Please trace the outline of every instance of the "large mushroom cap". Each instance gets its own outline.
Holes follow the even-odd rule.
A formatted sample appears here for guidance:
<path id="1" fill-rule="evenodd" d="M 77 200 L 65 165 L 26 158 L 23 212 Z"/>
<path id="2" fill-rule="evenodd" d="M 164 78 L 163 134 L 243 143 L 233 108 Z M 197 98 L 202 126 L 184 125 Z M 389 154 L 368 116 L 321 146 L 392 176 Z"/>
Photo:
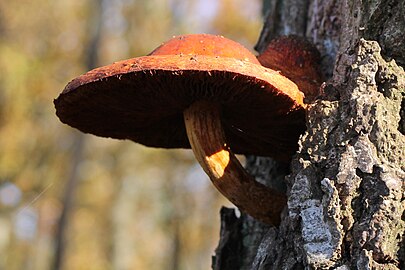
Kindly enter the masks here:
<path id="1" fill-rule="evenodd" d="M 183 111 L 196 101 L 203 99 L 220 104 L 222 109 L 222 121 L 229 146 L 236 153 L 270 156 L 287 161 L 297 148 L 298 136 L 305 130 L 303 96 L 295 84 L 277 72 L 259 65 L 254 62 L 250 53 L 243 57 L 232 58 L 232 54 L 218 53 L 214 48 L 204 55 L 187 52 L 183 49 L 172 54 L 158 54 L 162 46 L 148 56 L 130 59 L 92 70 L 70 82 L 55 101 L 56 113 L 61 121 L 84 132 L 94 134 L 98 136 L 132 140 L 147 146 L 167 148 L 190 148 L 183 118 Z M 210 35 L 192 35 L 193 47 L 196 40 L 206 48 L 210 47 Z M 219 38 L 214 35 L 216 43 Z M 228 49 L 224 46 L 220 51 Z"/>
<path id="2" fill-rule="evenodd" d="M 261 65 L 257 58 L 247 49 L 240 44 L 234 41 L 221 36 L 205 34 L 193 34 L 191 35 L 185 35 L 174 37 L 161 45 L 150 53 L 149 55 L 201 55 L 232 58 Z"/>

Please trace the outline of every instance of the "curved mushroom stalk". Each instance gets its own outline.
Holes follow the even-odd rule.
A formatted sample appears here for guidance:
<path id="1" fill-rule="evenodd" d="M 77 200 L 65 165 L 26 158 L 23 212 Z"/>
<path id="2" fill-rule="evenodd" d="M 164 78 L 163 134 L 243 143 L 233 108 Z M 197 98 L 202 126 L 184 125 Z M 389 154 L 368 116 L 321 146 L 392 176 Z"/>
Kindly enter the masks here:
<path id="1" fill-rule="evenodd" d="M 215 186 L 219 191 L 242 211 L 263 222 L 277 226 L 280 222 L 280 214 L 283 208 L 286 204 L 286 196 L 283 194 L 258 182 L 251 176 L 247 173 L 226 143 L 225 137 L 221 122 L 221 113 L 219 105 L 208 101 L 197 101 L 184 111 L 184 119 L 188 137 L 192 148 L 196 158 Z"/>

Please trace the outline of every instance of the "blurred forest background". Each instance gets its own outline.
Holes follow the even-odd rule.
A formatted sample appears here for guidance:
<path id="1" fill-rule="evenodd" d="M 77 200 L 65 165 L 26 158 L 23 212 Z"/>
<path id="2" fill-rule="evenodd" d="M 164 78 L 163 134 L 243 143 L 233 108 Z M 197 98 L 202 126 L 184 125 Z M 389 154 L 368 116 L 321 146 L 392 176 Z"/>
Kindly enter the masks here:
<path id="1" fill-rule="evenodd" d="M 149 149 L 128 141 L 119 141 L 82 134 L 60 122 L 55 115 L 53 101 L 70 80 L 96 66 L 106 65 L 118 60 L 145 55 L 174 35 L 190 33 L 209 33 L 223 35 L 244 44 L 251 51 L 262 27 L 261 0 L 36 0 L 0 0 L 0 269 L 14 270 L 75 269 L 209 269 L 212 255 L 219 238 L 219 210 L 221 205 L 230 205 L 212 186 L 188 150 L 171 150 Z"/>

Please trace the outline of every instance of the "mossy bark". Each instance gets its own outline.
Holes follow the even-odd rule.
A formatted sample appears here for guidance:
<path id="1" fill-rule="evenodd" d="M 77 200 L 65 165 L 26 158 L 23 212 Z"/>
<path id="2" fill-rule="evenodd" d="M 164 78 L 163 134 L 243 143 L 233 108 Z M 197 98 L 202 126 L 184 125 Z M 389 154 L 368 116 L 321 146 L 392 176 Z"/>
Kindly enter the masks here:
<path id="1" fill-rule="evenodd" d="M 320 95 L 308 108 L 307 130 L 300 139 L 298 153 L 293 157 L 290 167 L 267 158 L 248 157 L 247 169 L 260 181 L 274 186 L 280 179 L 287 184 L 288 204 L 283 213 L 280 228 L 269 227 L 243 214 L 237 219 L 231 211 L 224 211 L 221 232 L 221 238 L 213 265 L 214 269 L 405 269 L 404 210 L 405 153 L 405 77 L 403 67 L 405 60 L 404 23 L 405 5 L 404 1 L 348 1 L 281 1 L 273 0 L 268 3 L 269 8 L 262 34 L 256 47 L 260 52 L 270 40 L 278 35 L 291 34 L 305 36 L 317 46 L 322 56 L 322 70 L 326 80 Z M 231 257 L 225 250 L 234 250 Z"/>

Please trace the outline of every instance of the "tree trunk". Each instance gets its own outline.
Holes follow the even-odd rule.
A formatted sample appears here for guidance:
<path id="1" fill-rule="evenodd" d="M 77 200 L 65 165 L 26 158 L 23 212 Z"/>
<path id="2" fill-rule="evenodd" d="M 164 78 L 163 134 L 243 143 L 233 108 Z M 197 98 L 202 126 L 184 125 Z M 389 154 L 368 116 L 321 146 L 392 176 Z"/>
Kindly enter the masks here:
<path id="1" fill-rule="evenodd" d="M 259 181 L 272 185 L 280 179 L 287 184 L 288 205 L 283 212 L 282 223 L 278 228 L 265 225 L 244 214 L 238 218 L 232 209 L 222 209 L 221 236 L 212 265 L 215 270 L 234 269 L 405 269 L 404 210 L 405 150 L 405 77 L 403 67 L 405 63 L 405 2 L 400 0 L 337 1 L 319 0 L 284 1 L 271 0 L 266 3 L 268 8 L 264 27 L 256 49 L 261 52 L 270 40 L 279 35 L 294 34 L 306 37 L 316 45 L 322 55 L 322 71 L 326 81 L 318 98 L 307 111 L 307 130 L 300 139 L 298 153 L 293 158 L 289 167 L 267 158 L 248 157 L 247 169 Z"/>

